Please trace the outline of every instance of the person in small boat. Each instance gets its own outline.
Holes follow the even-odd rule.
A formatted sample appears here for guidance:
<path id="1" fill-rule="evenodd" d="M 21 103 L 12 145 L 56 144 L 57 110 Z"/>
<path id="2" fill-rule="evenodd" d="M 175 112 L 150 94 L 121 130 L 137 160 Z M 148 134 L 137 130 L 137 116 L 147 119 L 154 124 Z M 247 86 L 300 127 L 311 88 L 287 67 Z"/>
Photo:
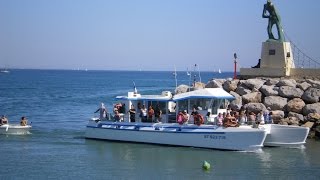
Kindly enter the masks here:
<path id="1" fill-rule="evenodd" d="M 153 122 L 154 110 L 152 106 L 150 104 L 148 111 L 148 122 Z"/>
<path id="2" fill-rule="evenodd" d="M 21 117 L 20 125 L 23 126 L 27 126 L 27 118 L 23 116 L 24 117 Z"/>
<path id="3" fill-rule="evenodd" d="M 8 120 L 5 115 L 2 115 L 0 119 L 0 125 L 8 124 Z"/>
<path id="4" fill-rule="evenodd" d="M 100 118 L 98 119 L 103 120 L 106 118 L 107 111 L 105 105 L 104 107 L 104 103 L 101 103 L 100 109 L 99 107 L 95 112 L 95 113 L 100 112 Z"/>
<path id="5" fill-rule="evenodd" d="M 135 117 L 136 111 L 134 105 L 132 104 L 130 109 L 129 112 L 130 118 L 130 122 L 135 122 Z"/>

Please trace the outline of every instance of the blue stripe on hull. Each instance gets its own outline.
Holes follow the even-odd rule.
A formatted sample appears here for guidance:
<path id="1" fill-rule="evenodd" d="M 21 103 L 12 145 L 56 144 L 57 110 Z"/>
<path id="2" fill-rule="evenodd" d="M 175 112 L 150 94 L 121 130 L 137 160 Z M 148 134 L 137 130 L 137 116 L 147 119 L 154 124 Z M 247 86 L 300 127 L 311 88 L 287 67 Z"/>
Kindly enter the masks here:
<path id="1" fill-rule="evenodd" d="M 107 128 L 92 126 L 87 126 L 87 128 L 105 129 L 112 130 L 129 131 L 139 131 L 155 133 L 155 132 L 160 133 L 180 133 L 197 134 L 225 134 L 225 132 L 192 132 L 180 131 L 184 129 L 190 129 L 188 128 L 182 128 L 178 130 L 178 128 L 179 127 L 171 127 L 170 128 L 175 129 L 177 129 L 177 131 L 172 131 L 150 130 L 142 130 L 134 128 L 135 129 L 128 129 L 112 128 Z M 152 127 L 150 126 L 145 126 L 148 127 Z M 193 129 L 198 129 L 196 128 L 195 128 Z M 212 129 L 211 129 L 209 130 L 214 130 Z M 170 127 L 165 127 L 168 128 Z"/>

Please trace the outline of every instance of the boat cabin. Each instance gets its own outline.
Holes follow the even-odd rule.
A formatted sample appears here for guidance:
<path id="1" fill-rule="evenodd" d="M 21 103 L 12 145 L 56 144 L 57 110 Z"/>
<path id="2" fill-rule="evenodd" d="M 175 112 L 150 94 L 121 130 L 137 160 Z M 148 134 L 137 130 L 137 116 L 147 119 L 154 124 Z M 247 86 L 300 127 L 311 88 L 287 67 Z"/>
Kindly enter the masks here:
<path id="1" fill-rule="evenodd" d="M 171 91 L 164 91 L 159 95 L 143 95 L 136 93 L 132 92 L 128 92 L 128 96 L 117 96 L 116 99 L 121 101 L 123 105 L 125 105 L 126 112 L 121 114 L 120 115 L 120 121 L 130 122 L 130 115 L 128 112 L 132 104 L 136 110 L 135 117 L 135 122 L 141 122 L 140 112 L 140 108 L 144 105 L 148 109 L 151 105 L 155 111 L 155 107 L 159 107 L 162 113 L 161 118 L 161 123 L 175 123 L 178 113 L 183 111 L 187 111 L 189 115 L 190 115 L 194 108 L 204 117 L 208 116 L 207 117 L 209 121 L 213 122 L 218 113 L 221 112 L 221 113 L 226 112 L 226 108 L 229 100 L 233 100 L 235 98 L 221 88 L 206 88 L 179 94 L 172 96 Z M 154 117 L 153 119 L 151 122 L 156 122 Z M 193 123 L 191 120 L 189 123 Z"/>

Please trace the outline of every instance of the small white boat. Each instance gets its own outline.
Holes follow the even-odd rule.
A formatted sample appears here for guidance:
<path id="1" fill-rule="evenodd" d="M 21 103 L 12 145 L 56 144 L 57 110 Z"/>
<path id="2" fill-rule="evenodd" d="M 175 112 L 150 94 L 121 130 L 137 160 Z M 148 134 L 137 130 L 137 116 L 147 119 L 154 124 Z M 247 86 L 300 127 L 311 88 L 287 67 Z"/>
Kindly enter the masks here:
<path id="1" fill-rule="evenodd" d="M 0 134 L 10 134 L 19 135 L 30 134 L 29 130 L 30 130 L 32 126 L 31 125 L 23 126 L 22 126 L 18 124 L 5 124 L 0 126 Z"/>
<path id="2" fill-rule="evenodd" d="M 1 70 L 0 69 L 0 73 L 10 73 L 10 71 L 5 69 Z"/>
<path id="3" fill-rule="evenodd" d="M 190 113 L 195 104 L 199 107 L 199 113 L 204 115 L 208 112 L 217 111 L 219 106 L 227 99 L 233 99 L 234 97 L 220 88 L 206 88 L 177 95 L 172 98 L 171 92 L 166 91 L 159 95 L 143 95 L 132 92 L 128 92 L 128 96 L 118 96 L 117 99 L 126 101 L 126 110 L 132 105 L 138 108 L 138 104 L 153 105 L 157 105 L 161 108 L 162 114 L 161 123 L 152 123 L 140 122 L 139 113 L 135 113 L 135 122 L 131 122 L 129 114 L 125 113 L 121 115 L 121 122 L 101 121 L 97 119 L 90 119 L 86 127 L 85 138 L 118 141 L 134 142 L 166 145 L 183 146 L 229 150 L 252 151 L 259 150 L 262 146 L 267 134 L 265 130 L 254 128 L 243 128 L 231 127 L 225 128 L 214 125 L 194 125 L 194 123 L 181 125 L 175 122 L 179 111 L 186 110 Z"/>

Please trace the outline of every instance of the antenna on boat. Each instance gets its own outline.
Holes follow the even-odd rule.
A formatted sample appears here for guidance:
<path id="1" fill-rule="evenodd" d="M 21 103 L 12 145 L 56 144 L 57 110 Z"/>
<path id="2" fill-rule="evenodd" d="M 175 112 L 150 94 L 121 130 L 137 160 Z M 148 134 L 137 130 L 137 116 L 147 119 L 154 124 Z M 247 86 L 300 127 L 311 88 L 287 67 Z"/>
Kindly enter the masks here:
<path id="1" fill-rule="evenodd" d="M 138 92 L 134 81 L 133 80 L 134 90 L 134 94 L 137 94 Z"/>
<path id="2" fill-rule="evenodd" d="M 196 81 L 196 75 L 195 71 L 196 71 L 197 64 L 195 64 L 194 67 L 194 76 L 193 87 L 195 87 Z"/>
<path id="3" fill-rule="evenodd" d="M 197 64 L 198 69 L 199 77 L 200 84 L 202 81 L 201 80 L 200 69 L 198 65 Z"/>
<path id="4" fill-rule="evenodd" d="M 187 70 L 187 76 L 189 76 L 189 85 L 188 92 L 190 90 L 191 82 L 191 76 L 192 78 L 191 74 L 192 73 L 188 71 L 188 67 Z"/>
<path id="5" fill-rule="evenodd" d="M 175 79 L 176 87 L 177 89 L 177 77 L 176 66 L 174 64 L 174 68 L 175 70 L 173 74 Z"/>

